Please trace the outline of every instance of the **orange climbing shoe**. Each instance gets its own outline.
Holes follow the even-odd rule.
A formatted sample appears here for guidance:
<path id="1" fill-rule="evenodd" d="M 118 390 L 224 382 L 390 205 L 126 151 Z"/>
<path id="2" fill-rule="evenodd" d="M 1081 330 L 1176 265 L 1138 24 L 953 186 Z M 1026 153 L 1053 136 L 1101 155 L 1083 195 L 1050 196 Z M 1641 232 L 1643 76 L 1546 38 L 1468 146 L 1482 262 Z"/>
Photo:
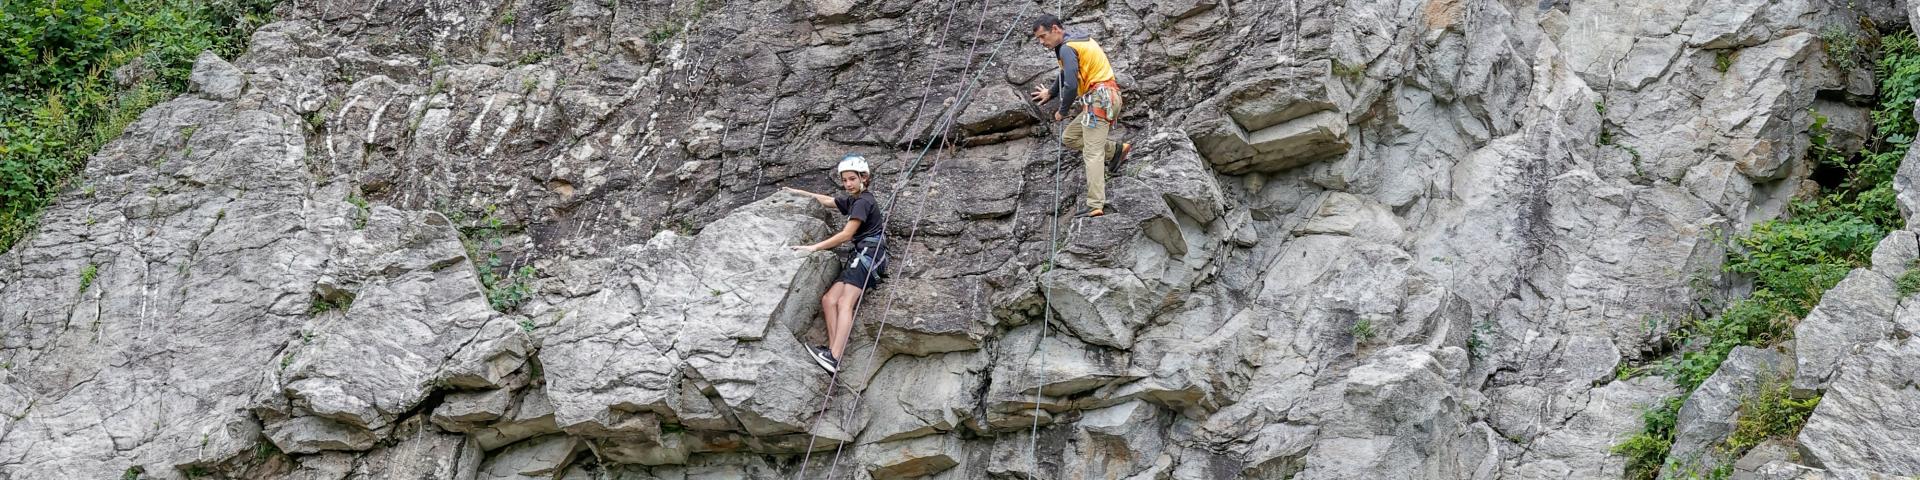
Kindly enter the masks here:
<path id="1" fill-rule="evenodd" d="M 1089 218 L 1103 216 L 1105 211 L 1102 209 L 1093 209 L 1091 210 L 1080 215 L 1080 216 Z"/>

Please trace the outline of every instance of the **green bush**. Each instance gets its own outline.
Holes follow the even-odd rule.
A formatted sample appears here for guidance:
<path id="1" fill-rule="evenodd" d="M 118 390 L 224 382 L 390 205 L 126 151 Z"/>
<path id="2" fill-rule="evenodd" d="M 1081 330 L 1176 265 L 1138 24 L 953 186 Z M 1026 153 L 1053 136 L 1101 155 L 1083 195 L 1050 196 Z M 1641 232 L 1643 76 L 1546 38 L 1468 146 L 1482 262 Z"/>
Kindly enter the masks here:
<path id="1" fill-rule="evenodd" d="M 1678 413 L 1685 400 L 1685 396 L 1669 397 L 1656 405 L 1650 406 L 1643 414 L 1643 430 L 1612 448 L 1612 453 L 1627 457 L 1627 478 L 1634 480 L 1651 480 L 1657 477 L 1671 447 Z"/>
<path id="2" fill-rule="evenodd" d="M 1350 326 L 1350 333 L 1357 343 L 1363 343 L 1369 341 L 1376 335 L 1371 321 L 1366 319 L 1360 319 Z"/>
<path id="3" fill-rule="evenodd" d="M 1920 262 L 1910 262 L 1906 270 L 1896 281 L 1899 296 L 1903 298 L 1920 291 Z"/>
<path id="4" fill-rule="evenodd" d="M 1846 173 L 1838 185 L 1828 185 L 1814 198 L 1794 202 L 1782 218 L 1763 222 L 1733 239 L 1724 269 L 1753 279 L 1753 294 L 1727 304 L 1717 315 L 1684 323 L 1675 334 L 1682 352 L 1666 361 L 1666 372 L 1688 393 L 1713 374 L 1733 349 L 1739 346 L 1768 347 L 1790 341 L 1794 326 L 1816 306 L 1823 295 L 1852 270 L 1869 264 L 1872 251 L 1888 232 L 1903 227 L 1893 196 L 1892 179 L 1916 132 L 1911 106 L 1920 95 L 1920 44 L 1909 31 L 1883 37 L 1875 71 L 1881 87 L 1878 106 L 1872 114 L 1876 139 L 1860 152 L 1840 151 L 1831 144 L 1825 130 L 1826 119 L 1815 114 L 1808 157 L 1823 167 Z M 1742 423 L 1726 446 L 1743 451 L 1767 438 L 1792 435 L 1818 402 L 1789 399 L 1784 386 L 1771 385 L 1762 397 L 1743 406 Z M 1629 459 L 1630 477 L 1651 479 L 1665 462 L 1672 434 L 1666 411 L 1676 412 L 1687 393 L 1669 400 L 1668 408 L 1649 411 L 1645 430 L 1612 449 Z M 1920 289 L 1920 276 L 1904 276 L 1898 281 L 1903 294 Z M 1854 43 L 1829 41 L 1829 47 L 1851 48 Z M 1725 469 L 1704 474 L 1708 478 L 1722 477 Z"/>
<path id="5" fill-rule="evenodd" d="M 1723 448 L 1730 458 L 1736 458 L 1769 438 L 1794 438 L 1821 400 L 1818 396 L 1802 399 L 1794 398 L 1791 391 L 1791 377 L 1773 377 L 1764 382 L 1755 394 L 1742 400 L 1734 430 L 1728 438 Z"/>
<path id="6" fill-rule="evenodd" d="M 98 273 L 98 265 L 90 263 L 81 269 L 79 292 L 84 293 L 88 290 L 96 278 Z"/>
<path id="7" fill-rule="evenodd" d="M 495 214 L 499 210 L 495 204 L 484 208 L 480 217 L 470 222 L 467 213 L 442 205 L 437 208 L 453 223 L 460 226 L 461 239 L 469 259 L 473 261 L 490 305 L 494 309 L 503 313 L 512 313 L 533 297 L 535 288 L 532 283 L 538 276 L 537 269 L 531 266 L 521 266 L 515 269 L 503 264 L 499 252 L 502 247 L 502 237 L 519 231 L 519 226 L 509 225 Z"/>
<path id="8" fill-rule="evenodd" d="M 1911 106 L 1920 94 L 1920 46 L 1909 31 L 1884 37 L 1882 57 L 1875 70 L 1880 76 L 1882 97 L 1873 115 L 1877 140 L 1861 152 L 1844 152 L 1832 147 L 1825 129 L 1826 119 L 1816 114 L 1810 133 L 1812 143 L 1807 156 L 1825 167 L 1841 169 L 1846 175 L 1839 185 L 1829 186 L 1815 198 L 1793 203 L 1784 218 L 1764 222 L 1734 240 L 1724 270 L 1749 276 L 1755 282 L 1752 296 L 1730 303 L 1718 316 L 1692 324 L 1678 333 L 1687 348 L 1670 370 L 1681 387 L 1691 389 L 1711 375 L 1732 348 L 1743 345 L 1763 347 L 1789 340 L 1793 326 L 1817 305 L 1822 295 L 1855 268 L 1867 265 L 1878 242 L 1891 230 L 1903 227 L 1894 198 L 1892 179 L 1919 125 L 1913 120 Z M 1920 287 L 1920 278 L 1904 279 L 1906 291 Z"/>
<path id="9" fill-rule="evenodd" d="M 0 140 L 0 251 L 7 250 L 32 228 L 37 215 L 101 145 L 115 137 L 143 111 L 184 89 L 194 58 L 208 49 L 230 58 L 243 49 L 248 32 L 264 22 L 273 0 L 94 0 L 72 1 L 29 0 L 0 2 Z M 112 74 L 117 68 L 136 63 L 149 74 L 130 76 L 128 85 L 117 84 Z"/>

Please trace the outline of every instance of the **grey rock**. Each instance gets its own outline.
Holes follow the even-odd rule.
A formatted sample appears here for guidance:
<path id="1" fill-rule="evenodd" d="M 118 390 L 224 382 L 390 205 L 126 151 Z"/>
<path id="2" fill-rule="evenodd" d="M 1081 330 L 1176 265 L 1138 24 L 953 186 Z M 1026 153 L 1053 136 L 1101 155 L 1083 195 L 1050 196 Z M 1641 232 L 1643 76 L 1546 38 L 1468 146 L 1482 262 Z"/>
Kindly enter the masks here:
<path id="1" fill-rule="evenodd" d="M 958 465 L 964 457 L 960 447 L 961 440 L 949 435 L 935 435 L 881 443 L 865 449 L 869 456 L 862 460 L 868 474 L 875 480 L 889 480 L 911 478 L 920 478 L 942 473 Z"/>
<path id="2" fill-rule="evenodd" d="M 1795 329 L 1794 344 L 1797 364 L 1793 387 L 1812 390 L 1826 387 L 1841 364 L 1859 347 L 1887 337 L 1894 329 L 1895 286 L 1893 281 L 1882 274 L 1868 269 L 1856 269 L 1822 297 L 1821 302 Z"/>
<path id="3" fill-rule="evenodd" d="M 1798 440 L 1809 464 L 1837 469 L 1859 469 L 1900 476 L 1920 475 L 1920 431 L 1911 412 L 1920 407 L 1920 392 L 1912 387 L 1920 378 L 1920 343 L 1909 340 L 1875 342 L 1847 360 L 1801 431 Z"/>
<path id="4" fill-rule="evenodd" d="M 579 1 L 563 7 L 340 0 L 283 4 L 232 64 L 203 55 L 186 96 L 158 104 L 92 157 L 0 266 L 0 478 L 117 478 L 134 465 L 161 479 L 200 469 L 229 478 L 504 477 L 789 478 L 813 476 L 970 478 L 1617 478 L 1625 465 L 1608 448 L 1639 429 L 1643 407 L 1678 392 L 1658 378 L 1615 379 L 1618 366 L 1659 360 L 1682 317 L 1696 312 L 1697 277 L 1724 288 L 1718 237 L 1779 216 L 1813 184 L 1808 132 L 1817 111 L 1843 149 L 1872 138 L 1862 100 L 1874 97 L 1873 75 L 1831 55 L 1823 36 L 1865 37 L 1860 18 L 1897 30 L 1913 6 L 1887 0 L 1860 3 L 1618 0 L 1577 2 L 1079 1 L 1061 13 L 1108 48 L 1128 100 L 1117 134 L 1138 150 L 1111 180 L 1108 217 L 1053 222 L 1075 206 L 1083 177 L 1022 97 L 1054 73 L 1046 55 L 994 41 L 1026 5 L 840 1 L 679 5 Z M 1898 376 L 1871 374 L 1920 324 L 1887 287 L 1917 254 L 1904 232 L 1876 250 L 1870 288 L 1848 283 L 1801 325 L 1795 361 L 1830 390 L 1819 465 L 1761 464 L 1792 475 L 1853 479 L 1893 473 L 1898 458 L 1859 445 L 1900 445 L 1899 393 L 1890 389 Z M 879 177 L 875 192 L 901 201 L 888 217 L 894 276 L 865 298 L 843 374 L 831 380 L 804 351 L 825 338 L 816 305 L 840 263 L 784 249 L 830 236 L 840 218 L 776 188 L 835 189 L 824 173 L 847 150 L 867 153 Z M 493 312 L 482 279 L 527 265 L 538 271 L 517 311 Z M 1895 178 L 1902 211 L 1914 210 L 1912 164 Z"/>
<path id="5" fill-rule="evenodd" d="M 544 389 L 530 388 L 522 391 L 509 411 L 498 420 L 470 432 L 479 447 L 487 451 L 495 450 L 503 446 L 540 435 L 561 432 L 554 419 L 553 408 L 548 400 Z"/>
<path id="6" fill-rule="evenodd" d="M 268 423 L 265 433 L 282 451 L 295 454 L 315 453 L 329 450 L 362 451 L 373 448 L 376 437 L 366 429 L 334 420 L 315 416 L 300 416 L 285 421 Z"/>
<path id="7" fill-rule="evenodd" d="M 1813 8 L 1806 2 L 1732 1 L 1697 7 L 1680 28 L 1679 33 L 1690 36 L 1689 45 L 1706 49 L 1743 47 L 1753 45 L 1772 37 L 1777 31 L 1790 27 L 1789 22 Z"/>
<path id="8" fill-rule="evenodd" d="M 488 458 L 481 464 L 477 479 L 516 479 L 551 478 L 566 467 L 580 450 L 581 445 L 577 438 L 564 435 L 550 435 L 517 443 Z"/>
<path id="9" fill-rule="evenodd" d="M 1909 270 L 1913 268 L 1915 260 L 1920 258 L 1920 236 L 1909 230 L 1897 230 L 1889 233 L 1876 247 L 1872 255 L 1872 270 L 1897 280 Z"/>
<path id="10" fill-rule="evenodd" d="M 871 418 L 859 438 L 861 444 L 892 441 L 956 431 L 975 415 L 975 406 L 980 403 L 974 388 L 986 364 L 987 356 L 972 352 L 939 354 L 929 357 L 895 356 L 875 376 L 872 389 L 865 394 Z"/>
<path id="11" fill-rule="evenodd" d="M 201 52 L 195 61 L 189 77 L 190 86 L 209 100 L 227 101 L 239 98 L 247 83 L 246 75 L 236 67 L 209 50 Z"/>
<path id="12" fill-rule="evenodd" d="M 1679 412 L 1668 457 L 1676 461 L 1669 464 L 1664 474 L 1679 475 L 1677 467 L 1683 465 L 1695 472 L 1711 471 L 1739 459 L 1724 458 L 1714 447 L 1724 441 L 1734 430 L 1742 404 L 1754 397 L 1763 385 L 1784 381 L 1791 375 L 1787 357 L 1776 352 L 1742 346 L 1734 349 L 1716 371 L 1690 394 Z"/>
<path id="13" fill-rule="evenodd" d="M 503 417 L 508 411 L 513 399 L 512 391 L 505 389 L 497 389 L 481 392 L 461 392 L 449 394 L 444 398 L 441 406 L 435 409 L 431 419 L 434 424 L 448 431 L 465 432 L 473 430 L 476 425 L 483 425 Z"/>

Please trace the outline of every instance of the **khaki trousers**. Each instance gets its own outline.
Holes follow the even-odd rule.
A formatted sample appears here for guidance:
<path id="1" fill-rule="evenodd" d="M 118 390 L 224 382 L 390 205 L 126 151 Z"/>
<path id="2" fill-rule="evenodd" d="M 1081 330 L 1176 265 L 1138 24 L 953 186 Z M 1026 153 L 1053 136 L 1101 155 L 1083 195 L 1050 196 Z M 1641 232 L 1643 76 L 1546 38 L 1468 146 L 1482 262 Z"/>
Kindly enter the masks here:
<path id="1" fill-rule="evenodd" d="M 1067 147 L 1081 150 L 1086 176 L 1087 191 L 1085 198 L 1089 209 L 1102 209 L 1106 203 L 1105 186 L 1107 155 L 1116 149 L 1116 142 L 1110 140 L 1111 123 L 1093 116 L 1089 113 L 1083 112 L 1075 115 L 1062 132 L 1062 141 Z M 1118 112 L 1110 113 L 1117 118 Z"/>

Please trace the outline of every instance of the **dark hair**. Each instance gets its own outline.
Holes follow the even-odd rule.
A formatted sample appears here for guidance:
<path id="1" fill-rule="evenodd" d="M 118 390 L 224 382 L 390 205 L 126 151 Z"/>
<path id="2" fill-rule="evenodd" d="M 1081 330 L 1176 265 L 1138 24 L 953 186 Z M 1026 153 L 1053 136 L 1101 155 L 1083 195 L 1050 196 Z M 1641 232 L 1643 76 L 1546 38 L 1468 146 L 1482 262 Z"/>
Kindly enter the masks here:
<path id="1" fill-rule="evenodd" d="M 1062 25 L 1061 20 L 1053 14 L 1044 14 L 1032 21 L 1032 28 L 1035 29 L 1061 27 Z"/>

